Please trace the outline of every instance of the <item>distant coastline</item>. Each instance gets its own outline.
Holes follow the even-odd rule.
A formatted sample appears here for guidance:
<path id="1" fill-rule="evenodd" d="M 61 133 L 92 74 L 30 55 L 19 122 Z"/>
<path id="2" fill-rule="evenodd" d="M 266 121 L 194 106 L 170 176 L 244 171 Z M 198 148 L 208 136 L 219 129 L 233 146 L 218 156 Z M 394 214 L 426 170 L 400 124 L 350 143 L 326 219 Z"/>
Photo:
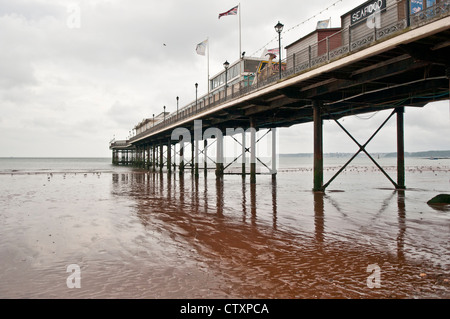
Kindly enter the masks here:
<path id="1" fill-rule="evenodd" d="M 410 152 L 405 152 L 405 157 L 425 158 L 436 159 L 450 159 L 450 150 L 440 150 L 438 151 L 432 151 Z M 382 158 L 395 158 L 398 154 L 395 152 L 383 153 L 377 152 L 379 153 L 371 153 L 372 156 Z M 313 157 L 313 153 L 293 153 L 291 154 L 279 154 L 280 157 Z M 323 156 L 326 157 L 350 157 L 354 155 L 354 153 L 339 153 L 324 153 Z M 362 153 L 357 156 L 366 156 Z"/>

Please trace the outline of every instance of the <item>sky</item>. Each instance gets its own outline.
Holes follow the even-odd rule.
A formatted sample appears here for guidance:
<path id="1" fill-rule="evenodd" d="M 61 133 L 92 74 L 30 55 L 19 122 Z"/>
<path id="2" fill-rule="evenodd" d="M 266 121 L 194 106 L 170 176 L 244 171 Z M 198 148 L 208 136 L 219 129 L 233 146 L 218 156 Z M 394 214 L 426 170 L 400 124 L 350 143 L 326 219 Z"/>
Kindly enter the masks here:
<path id="1" fill-rule="evenodd" d="M 224 61 L 234 62 L 239 56 L 238 16 L 228 16 L 218 19 L 218 14 L 227 11 L 238 4 L 238 0 L 155 1 L 151 0 L 93 0 L 69 1 L 47 0 L 0 0 L 0 157 L 110 157 L 109 142 L 112 138 L 125 139 L 133 127 L 143 119 L 162 112 L 164 105 L 170 113 L 176 109 L 176 96 L 180 97 L 180 108 L 196 99 L 194 83 L 199 83 L 198 95 L 207 93 L 207 58 L 196 53 L 196 45 L 208 37 L 210 45 L 210 76 L 220 72 Z M 317 21 L 330 18 L 332 27 L 340 27 L 340 16 L 363 2 L 362 0 L 343 0 L 326 10 L 335 1 L 317 0 L 312 2 L 285 0 L 272 1 L 260 0 L 240 0 L 242 49 L 247 55 L 260 56 L 264 48 L 270 49 L 278 46 L 274 25 L 279 21 L 285 25 L 281 46 L 287 45 L 314 30 Z M 405 115 L 405 151 L 444 150 L 450 149 L 450 113 L 449 100 L 429 104 L 422 108 L 407 108 Z M 312 124 L 302 124 L 278 130 L 279 153 L 309 153 L 313 151 Z M 377 113 L 343 118 L 343 124 L 362 144 L 388 115 L 389 110 Z M 324 121 L 324 152 L 353 152 L 358 148 L 335 123 Z M 367 147 L 373 152 L 392 152 L 396 150 L 394 117 Z"/>

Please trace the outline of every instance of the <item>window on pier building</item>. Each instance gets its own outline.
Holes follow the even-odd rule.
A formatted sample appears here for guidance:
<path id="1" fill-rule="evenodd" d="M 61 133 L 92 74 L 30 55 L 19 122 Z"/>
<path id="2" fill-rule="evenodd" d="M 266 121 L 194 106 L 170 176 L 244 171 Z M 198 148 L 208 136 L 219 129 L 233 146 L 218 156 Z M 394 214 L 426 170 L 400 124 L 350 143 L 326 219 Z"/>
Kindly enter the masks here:
<path id="1" fill-rule="evenodd" d="M 410 2 L 411 7 L 410 12 L 413 14 L 419 12 L 423 10 L 431 7 L 438 3 L 442 2 L 442 0 L 411 0 Z"/>
<path id="2" fill-rule="evenodd" d="M 235 62 L 228 68 L 227 73 L 227 81 L 229 85 L 236 83 L 240 80 L 244 79 L 244 87 L 247 80 L 253 77 L 259 66 L 262 58 L 248 57 L 247 57 Z M 222 70 L 221 72 L 210 79 L 210 87 L 211 91 L 225 85 L 225 70 Z M 252 80 L 249 81 L 251 84 Z"/>

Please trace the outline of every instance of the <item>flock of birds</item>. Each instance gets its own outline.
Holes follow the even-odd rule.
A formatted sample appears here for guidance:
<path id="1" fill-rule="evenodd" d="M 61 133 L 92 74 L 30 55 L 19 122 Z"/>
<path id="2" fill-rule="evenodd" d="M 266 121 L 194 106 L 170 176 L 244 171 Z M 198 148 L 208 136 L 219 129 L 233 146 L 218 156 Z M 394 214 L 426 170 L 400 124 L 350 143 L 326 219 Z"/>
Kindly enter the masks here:
<path id="1" fill-rule="evenodd" d="M 47 181 L 49 181 L 49 183 L 54 176 L 55 175 L 51 172 L 52 173 L 47 173 Z M 101 172 L 92 172 L 93 177 L 94 176 L 97 176 L 99 179 L 101 176 Z M 62 174 L 63 179 L 66 179 L 66 177 L 68 173 L 59 173 Z M 79 171 L 79 174 L 84 174 L 82 175 L 86 178 L 88 175 L 88 173 L 80 173 Z M 73 176 L 76 176 L 77 174 L 77 172 L 75 172 L 74 171 Z M 56 172 L 55 174 L 57 174 Z"/>
<path id="2" fill-rule="evenodd" d="M 406 167 L 405 171 L 413 173 L 431 172 L 435 173 L 436 176 L 438 172 L 450 172 L 450 167 L 446 166 L 412 166 L 410 167 Z M 343 172 L 354 172 L 358 173 L 371 172 L 375 172 L 380 170 L 375 166 L 351 166 L 344 169 Z M 278 169 L 277 172 L 312 172 L 314 168 L 308 167 L 306 168 L 286 168 Z M 325 167 L 323 171 L 336 171 L 340 169 L 340 167 Z M 394 166 L 383 167 L 384 170 L 389 170 L 396 171 L 398 167 Z"/>

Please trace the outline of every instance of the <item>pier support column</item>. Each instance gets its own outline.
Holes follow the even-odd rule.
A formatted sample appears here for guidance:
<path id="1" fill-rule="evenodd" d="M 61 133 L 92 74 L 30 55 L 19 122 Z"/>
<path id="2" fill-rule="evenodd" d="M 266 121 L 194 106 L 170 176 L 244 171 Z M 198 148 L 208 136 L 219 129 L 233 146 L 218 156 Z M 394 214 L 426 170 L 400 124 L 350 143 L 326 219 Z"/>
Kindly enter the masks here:
<path id="1" fill-rule="evenodd" d="M 206 138 L 204 141 L 204 147 L 203 151 L 204 155 L 204 173 L 206 177 L 207 174 L 207 147 L 208 143 Z"/>
<path id="2" fill-rule="evenodd" d="M 271 170 L 272 178 L 275 178 L 277 173 L 277 153 L 276 149 L 277 141 L 277 128 L 271 128 L 272 134 L 272 168 Z"/>
<path id="3" fill-rule="evenodd" d="M 152 144 L 152 169 L 154 173 L 156 170 L 156 155 L 155 144 Z"/>
<path id="4" fill-rule="evenodd" d="M 245 178 L 246 174 L 246 134 L 245 129 L 242 133 L 242 139 L 241 143 L 242 149 L 242 177 Z"/>
<path id="5" fill-rule="evenodd" d="M 194 174 L 194 141 L 192 138 L 191 143 L 191 173 Z"/>
<path id="6" fill-rule="evenodd" d="M 220 133 L 218 133 L 216 137 L 217 141 L 216 160 L 216 177 L 219 178 L 223 178 L 224 170 L 224 165 L 223 146 L 223 135 L 220 129 Z"/>
<path id="7" fill-rule="evenodd" d="M 314 176 L 313 187 L 313 191 L 323 191 L 323 122 L 321 114 L 322 101 L 313 101 L 314 137 L 314 166 L 313 170 Z"/>
<path id="8" fill-rule="evenodd" d="M 174 143 L 173 146 L 173 159 L 172 164 L 174 173 L 176 171 L 177 161 L 177 150 L 176 145 L 178 144 Z"/>
<path id="9" fill-rule="evenodd" d="M 182 138 L 181 136 L 179 140 L 180 146 L 180 150 L 179 154 L 180 160 L 179 169 L 179 173 L 180 175 L 184 174 L 184 140 L 183 142 Z"/>
<path id="10" fill-rule="evenodd" d="M 147 164 L 146 153 L 146 145 L 143 145 L 142 148 L 142 168 L 144 168 L 145 169 Z"/>
<path id="11" fill-rule="evenodd" d="M 171 139 L 169 138 L 167 146 L 167 167 L 168 173 L 171 173 L 172 167 L 171 150 Z"/>
<path id="12" fill-rule="evenodd" d="M 164 164 L 163 159 L 163 144 L 164 143 L 160 142 L 160 159 L 159 163 L 160 167 L 160 171 L 162 172 Z"/>
<path id="13" fill-rule="evenodd" d="M 256 127 L 255 122 L 253 118 L 251 118 L 250 121 L 250 182 L 252 183 L 256 183 Z"/>
<path id="14" fill-rule="evenodd" d="M 194 168 L 194 175 L 197 179 L 199 176 L 199 141 L 198 139 L 194 139 L 194 156 L 193 160 Z"/>
<path id="15" fill-rule="evenodd" d="M 397 189 L 405 189 L 405 173 L 404 150 L 404 107 L 396 108 L 397 122 Z"/>
<path id="16" fill-rule="evenodd" d="M 150 153 L 150 144 L 148 144 L 147 147 L 147 162 L 146 169 L 148 169 L 149 171 L 150 167 L 151 158 Z"/>

